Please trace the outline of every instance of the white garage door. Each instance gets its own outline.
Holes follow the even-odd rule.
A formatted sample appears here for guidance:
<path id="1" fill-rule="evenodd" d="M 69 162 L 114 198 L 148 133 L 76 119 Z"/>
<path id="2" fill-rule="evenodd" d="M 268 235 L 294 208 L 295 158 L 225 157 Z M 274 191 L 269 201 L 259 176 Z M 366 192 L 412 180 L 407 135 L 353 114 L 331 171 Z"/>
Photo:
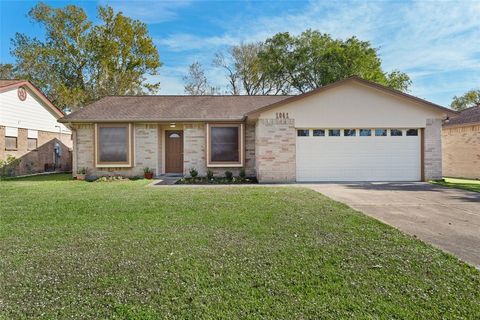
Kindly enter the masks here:
<path id="1" fill-rule="evenodd" d="M 417 181 L 421 180 L 420 130 L 416 129 L 316 129 L 298 129 L 297 134 L 296 163 L 297 181 Z"/>

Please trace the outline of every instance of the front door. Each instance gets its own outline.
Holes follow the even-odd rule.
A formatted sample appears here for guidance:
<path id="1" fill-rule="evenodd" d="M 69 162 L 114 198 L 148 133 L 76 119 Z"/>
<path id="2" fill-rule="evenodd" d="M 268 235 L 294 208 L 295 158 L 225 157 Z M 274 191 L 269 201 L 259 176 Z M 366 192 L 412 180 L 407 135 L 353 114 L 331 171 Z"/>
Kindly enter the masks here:
<path id="1" fill-rule="evenodd" d="M 183 131 L 174 130 L 176 131 L 165 131 L 165 173 L 183 173 Z"/>

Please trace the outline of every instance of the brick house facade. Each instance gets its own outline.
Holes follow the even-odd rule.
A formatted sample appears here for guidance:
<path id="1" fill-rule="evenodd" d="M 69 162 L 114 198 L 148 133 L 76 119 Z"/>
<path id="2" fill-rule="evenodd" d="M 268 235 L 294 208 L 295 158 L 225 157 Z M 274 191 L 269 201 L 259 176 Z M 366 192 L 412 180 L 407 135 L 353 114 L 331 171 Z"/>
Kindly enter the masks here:
<path id="1" fill-rule="evenodd" d="M 480 106 L 474 106 L 463 111 L 457 116 L 444 123 L 442 130 L 442 162 L 444 175 L 448 177 L 455 177 L 475 179 L 480 179 Z"/>
<path id="2" fill-rule="evenodd" d="M 436 179 L 442 177 L 441 127 L 442 121 L 451 111 L 423 100 L 353 77 L 299 96 L 180 96 L 106 97 L 60 120 L 73 129 L 73 174 L 82 168 L 87 168 L 89 174 L 96 176 L 112 175 L 141 176 L 145 167 L 153 169 L 155 175 L 169 174 L 168 163 L 173 160 L 182 162 L 175 174 L 188 176 L 190 169 L 195 168 L 202 177 L 210 170 L 217 176 L 223 176 L 227 170 L 238 176 L 241 169 L 249 176 L 256 176 L 260 182 L 277 183 L 304 181 L 305 173 L 312 172 L 312 179 L 325 180 L 322 175 L 325 171 L 339 172 L 349 169 L 355 175 L 357 162 L 372 174 L 365 180 L 374 181 L 384 178 L 375 172 L 380 171 L 386 174 L 394 171 L 393 179 L 399 181 L 404 178 L 408 181 Z M 122 151 L 110 155 L 121 158 L 120 166 L 106 160 L 109 155 L 103 159 L 102 143 L 116 130 L 122 131 Z M 222 150 L 235 150 L 235 155 L 223 154 Z M 385 132 L 384 137 L 377 137 L 377 130 Z M 358 162 L 355 158 L 359 152 L 361 157 Z M 330 162 L 323 155 L 333 158 Z M 351 101 L 357 102 L 358 106 L 352 105 Z M 362 149 L 370 150 L 367 155 Z M 336 147 L 343 144 L 349 147 Z M 357 180 L 366 177 L 359 175 Z"/>
<path id="3" fill-rule="evenodd" d="M 19 164 L 14 167 L 10 166 L 3 171 L 9 175 L 22 175 L 53 170 L 70 171 L 72 167 L 71 160 L 72 145 L 71 132 L 64 125 L 57 122 L 58 118 L 63 117 L 63 113 L 59 110 L 29 81 L 19 80 L 0 80 L 0 160 L 5 160 L 9 157 L 14 157 L 19 160 Z"/>

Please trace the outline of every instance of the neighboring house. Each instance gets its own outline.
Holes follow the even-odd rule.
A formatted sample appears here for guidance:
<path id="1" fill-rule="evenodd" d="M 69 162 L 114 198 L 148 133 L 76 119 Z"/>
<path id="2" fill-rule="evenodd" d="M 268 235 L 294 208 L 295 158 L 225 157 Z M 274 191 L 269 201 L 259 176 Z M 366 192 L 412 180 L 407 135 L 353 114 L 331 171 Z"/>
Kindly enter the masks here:
<path id="1" fill-rule="evenodd" d="M 242 167 L 249 176 L 256 176 L 260 182 L 329 181 L 416 181 L 440 178 L 441 174 L 441 121 L 455 112 L 418 98 L 355 77 L 351 77 L 298 96 L 108 96 L 58 120 L 73 129 L 74 154 L 73 159 L 73 171 L 86 167 L 90 175 L 141 175 L 143 167 L 153 168 L 156 174 L 188 174 L 190 168 L 196 168 L 201 176 L 210 170 L 221 176 L 227 170 L 237 174 Z"/>
<path id="2" fill-rule="evenodd" d="M 29 81 L 21 80 L 0 80 L 0 160 L 5 160 L 10 156 L 20 159 L 19 165 L 11 169 L 10 174 L 19 175 L 54 170 L 71 170 L 71 153 L 68 149 L 72 147 L 71 131 L 62 124 L 56 121 L 65 115 L 52 104 L 44 94 Z"/>
<path id="3" fill-rule="evenodd" d="M 454 117 L 444 122 L 442 133 L 443 163 L 443 170 L 444 176 L 453 177 L 459 177 L 476 179 L 480 179 L 480 104 L 461 111 L 458 116 Z"/>

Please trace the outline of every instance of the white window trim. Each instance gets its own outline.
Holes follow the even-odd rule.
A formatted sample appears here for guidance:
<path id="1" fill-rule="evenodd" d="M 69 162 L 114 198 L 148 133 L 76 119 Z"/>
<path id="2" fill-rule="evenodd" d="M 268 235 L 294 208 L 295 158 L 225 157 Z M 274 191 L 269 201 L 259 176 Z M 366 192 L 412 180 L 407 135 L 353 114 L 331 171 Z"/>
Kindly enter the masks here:
<path id="1" fill-rule="evenodd" d="M 8 137 L 14 137 L 18 138 L 18 128 L 14 127 L 5 127 L 5 136 Z"/>
<path id="2" fill-rule="evenodd" d="M 27 136 L 28 139 L 38 139 L 38 131 L 36 130 L 28 129 Z"/>

